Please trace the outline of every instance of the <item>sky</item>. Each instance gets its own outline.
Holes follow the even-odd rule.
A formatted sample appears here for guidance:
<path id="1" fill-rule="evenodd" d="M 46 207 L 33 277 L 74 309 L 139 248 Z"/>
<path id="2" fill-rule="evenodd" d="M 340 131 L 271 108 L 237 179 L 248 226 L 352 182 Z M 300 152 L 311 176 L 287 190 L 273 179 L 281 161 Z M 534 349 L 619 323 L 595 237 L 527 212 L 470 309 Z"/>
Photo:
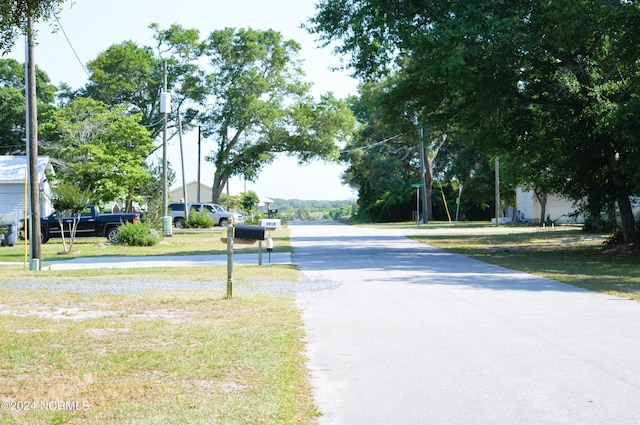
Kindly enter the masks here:
<path id="1" fill-rule="evenodd" d="M 307 81 L 312 83 L 314 96 L 330 91 L 342 99 L 356 93 L 357 81 L 349 76 L 348 71 L 333 71 L 342 63 L 331 47 L 320 48 L 314 37 L 299 26 L 315 13 L 315 0 L 182 0 L 178 2 L 170 0 L 76 0 L 65 2 L 59 20 L 62 31 L 53 32 L 50 23 L 37 23 L 35 63 L 49 75 L 54 84 L 66 83 L 76 90 L 86 84 L 88 76 L 83 66 L 111 46 L 129 40 L 141 45 L 152 45 L 152 31 L 148 28 L 151 23 L 158 23 L 162 30 L 173 24 L 199 29 L 202 39 L 214 30 L 228 27 L 278 30 L 287 39 L 293 39 L 301 45 L 300 57 L 303 61 Z M 254 191 L 262 197 L 291 199 L 324 200 L 340 200 L 357 198 L 357 193 L 351 188 L 341 184 L 340 176 L 344 169 L 343 165 L 317 161 L 307 165 L 298 165 L 296 158 L 280 155 L 273 164 L 265 167 L 255 182 L 245 182 L 238 178 L 231 179 L 230 190 L 232 194 L 246 190 Z M 183 135 L 186 183 L 197 181 L 197 130 Z M 168 160 L 178 175 L 174 187 L 182 183 L 179 141 L 177 137 L 168 142 Z M 213 165 L 201 159 L 201 182 L 211 187 L 214 169 Z M 24 63 L 24 40 L 20 38 L 9 56 Z M 202 140 L 202 159 L 213 146 L 212 140 Z M 161 150 L 157 162 L 161 163 Z"/>

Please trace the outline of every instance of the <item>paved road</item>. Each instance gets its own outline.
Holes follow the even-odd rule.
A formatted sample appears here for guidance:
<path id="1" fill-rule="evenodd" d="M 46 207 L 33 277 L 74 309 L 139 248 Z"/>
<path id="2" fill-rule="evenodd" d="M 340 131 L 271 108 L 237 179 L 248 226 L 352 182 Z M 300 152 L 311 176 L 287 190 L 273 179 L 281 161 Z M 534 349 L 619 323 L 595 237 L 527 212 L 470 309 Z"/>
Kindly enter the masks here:
<path id="1" fill-rule="evenodd" d="M 415 242 L 393 232 L 326 224 L 322 225 L 292 225 L 293 262 L 299 264 L 307 277 L 333 280 L 343 283 L 337 289 L 299 294 L 297 300 L 303 310 L 315 398 L 322 413 L 320 424 L 342 425 L 375 424 L 483 425 L 556 424 L 632 425 L 640 423 L 640 303 L 587 291 L 450 254 Z"/>

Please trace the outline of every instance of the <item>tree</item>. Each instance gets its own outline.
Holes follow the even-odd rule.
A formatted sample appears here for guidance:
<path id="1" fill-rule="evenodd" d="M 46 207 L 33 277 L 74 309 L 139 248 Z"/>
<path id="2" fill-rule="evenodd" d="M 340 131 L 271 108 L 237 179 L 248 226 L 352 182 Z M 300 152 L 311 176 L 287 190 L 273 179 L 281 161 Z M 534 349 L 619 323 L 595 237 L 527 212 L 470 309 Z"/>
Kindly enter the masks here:
<path id="1" fill-rule="evenodd" d="M 634 1 L 567 0 L 550 2 L 517 0 L 508 2 L 450 0 L 441 2 L 373 0 L 326 0 L 320 3 L 317 14 L 307 26 L 325 42 L 339 41 L 338 52 L 350 54 L 350 62 L 359 76 L 381 75 L 392 69 L 401 69 L 413 91 L 412 99 L 424 110 L 429 122 L 446 123 L 457 127 L 468 142 L 493 155 L 509 155 L 515 162 L 540 164 L 541 155 L 528 156 L 531 151 L 553 152 L 552 160 L 540 173 L 553 190 L 576 199 L 587 195 L 592 205 L 601 204 L 591 212 L 598 215 L 610 198 L 619 205 L 625 241 L 630 242 L 638 239 L 629 199 L 632 189 L 637 188 L 635 160 L 638 147 L 638 112 L 637 89 L 640 76 L 637 49 L 639 36 L 640 4 Z"/>
<path id="2" fill-rule="evenodd" d="M 24 154 L 26 149 L 26 131 L 25 126 L 26 122 L 25 79 L 24 67 L 14 59 L 0 59 L 0 154 Z M 56 87 L 50 83 L 49 75 L 37 68 L 36 77 L 38 113 L 41 120 L 50 109 L 54 108 L 54 104 Z"/>
<path id="3" fill-rule="evenodd" d="M 247 191 L 240 194 L 240 203 L 244 210 L 248 211 L 252 211 L 256 208 L 260 201 L 259 196 L 255 192 L 251 191 Z"/>
<path id="4" fill-rule="evenodd" d="M 179 113 L 185 131 L 197 123 L 202 124 L 203 135 L 214 139 L 216 146 L 206 158 L 215 164 L 213 200 L 217 202 L 228 179 L 240 174 L 250 180 L 255 179 L 261 168 L 272 161 L 279 152 L 296 155 L 302 163 L 317 158 L 336 160 L 338 152 L 337 142 L 346 138 L 355 122 L 346 104 L 329 93 L 321 96 L 317 101 L 309 95 L 310 85 L 302 80 L 302 74 L 296 56 L 300 46 L 294 41 L 285 41 L 276 31 L 259 31 L 248 29 L 215 31 L 201 42 L 197 31 L 174 25 L 165 31 L 152 24 L 156 47 L 139 47 L 130 41 L 112 46 L 87 66 L 92 73 L 89 84 L 75 95 L 86 95 L 110 105 L 123 105 L 129 113 L 141 113 L 143 123 L 155 138 L 162 130 L 162 117 L 159 111 L 159 95 L 162 84 L 162 67 L 166 60 L 168 70 L 167 84 L 172 96 L 172 109 Z M 169 127 L 175 130 L 175 126 L 170 122 Z"/>
<path id="5" fill-rule="evenodd" d="M 163 129 L 163 119 L 160 109 L 160 96 L 163 86 L 163 64 L 167 62 L 167 86 L 172 95 L 172 108 L 181 112 L 183 130 L 188 131 L 197 113 L 191 106 L 198 105 L 207 93 L 204 79 L 204 73 L 198 64 L 199 53 L 199 34 L 197 30 L 183 28 L 175 24 L 166 30 L 160 30 L 158 24 L 153 24 L 149 27 L 154 31 L 156 47 L 140 46 L 129 40 L 112 46 L 86 65 L 91 74 L 88 84 L 75 96 L 87 96 L 113 106 L 117 105 L 125 107 L 130 113 L 142 115 L 141 123 L 151 132 L 154 139 L 160 135 Z M 176 129 L 171 120 L 170 127 Z"/>
<path id="6" fill-rule="evenodd" d="M 204 128 L 204 135 L 215 139 L 216 147 L 207 158 L 216 168 L 213 184 L 213 201 L 217 202 L 228 179 L 239 174 L 250 180 L 255 179 L 261 168 L 273 161 L 277 153 L 284 153 L 297 156 L 302 163 L 315 158 L 336 159 L 338 154 L 337 141 L 345 139 L 350 132 L 354 122 L 346 103 L 335 98 L 331 93 L 323 95 L 317 103 L 308 94 L 310 85 L 302 81 L 302 73 L 295 58 L 300 46 L 296 42 L 283 40 L 281 34 L 272 30 L 228 29 L 215 31 L 203 42 L 203 54 L 208 60 L 212 70 L 207 78 L 211 95 L 200 118 Z"/>
<path id="7" fill-rule="evenodd" d="M 433 181 L 433 162 L 447 139 L 447 134 L 442 131 L 431 131 L 420 122 L 420 111 L 403 95 L 394 90 L 399 75 L 394 75 L 377 81 L 361 85 L 359 89 L 360 98 L 352 98 L 350 104 L 361 126 L 356 134 L 346 148 L 344 158 L 351 164 L 343 176 L 345 182 L 358 188 L 362 212 L 371 219 L 377 221 L 410 219 L 410 212 L 415 209 L 415 195 L 411 184 L 422 184 L 422 160 L 420 151 L 424 147 L 425 182 L 427 186 L 420 197 L 425 201 L 422 210 L 427 212 L 428 216 L 420 215 L 426 220 L 433 219 L 433 206 L 431 196 Z"/>
<path id="8" fill-rule="evenodd" d="M 0 51 L 7 53 L 14 44 L 16 38 L 22 31 L 28 18 L 32 18 L 34 21 L 45 20 L 54 14 L 59 4 L 63 3 L 65 0 L 13 0 L 9 1 L 4 1 L 0 3 Z"/>
<path id="9" fill-rule="evenodd" d="M 57 216 L 60 227 L 64 253 L 72 253 L 78 224 L 80 221 L 81 213 L 87 206 L 93 202 L 93 196 L 91 191 L 69 183 L 62 182 L 57 185 L 53 186 L 51 196 L 52 204 Z M 67 248 L 65 233 L 69 233 L 69 247 Z M 65 222 L 68 227 L 68 231 L 65 230 Z"/>
<path id="10" fill-rule="evenodd" d="M 63 181 L 93 192 L 97 201 L 112 201 L 118 199 L 132 199 L 150 175 L 145 161 L 152 149 L 153 143 L 149 133 L 140 123 L 140 115 L 129 115 L 121 108 L 110 109 L 106 104 L 80 97 L 67 106 L 52 112 L 50 121 L 43 126 L 43 132 L 56 144 L 47 152 L 54 158 L 59 178 Z"/>

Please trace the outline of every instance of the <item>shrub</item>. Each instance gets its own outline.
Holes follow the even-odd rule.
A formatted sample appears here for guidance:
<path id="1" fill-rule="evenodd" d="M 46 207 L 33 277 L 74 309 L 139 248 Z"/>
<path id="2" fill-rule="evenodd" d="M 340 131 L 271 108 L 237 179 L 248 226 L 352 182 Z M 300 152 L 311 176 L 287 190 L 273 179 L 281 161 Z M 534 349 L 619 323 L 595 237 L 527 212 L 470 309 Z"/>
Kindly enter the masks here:
<path id="1" fill-rule="evenodd" d="M 189 214 L 189 219 L 186 227 L 193 228 L 209 228 L 214 227 L 215 224 L 213 218 L 209 216 L 206 210 L 203 208 L 198 212 L 191 210 Z"/>
<path id="2" fill-rule="evenodd" d="M 146 224 L 142 223 L 126 223 L 119 228 L 118 243 L 131 246 L 153 246 L 159 243 L 159 235 Z"/>

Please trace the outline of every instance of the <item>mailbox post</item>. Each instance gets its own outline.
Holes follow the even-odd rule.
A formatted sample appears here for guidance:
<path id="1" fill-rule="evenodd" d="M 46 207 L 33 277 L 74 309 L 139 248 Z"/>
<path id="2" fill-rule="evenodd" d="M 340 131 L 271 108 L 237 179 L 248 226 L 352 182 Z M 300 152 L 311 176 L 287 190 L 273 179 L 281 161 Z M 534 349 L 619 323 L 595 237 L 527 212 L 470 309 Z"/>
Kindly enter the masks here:
<path id="1" fill-rule="evenodd" d="M 233 243 L 234 227 L 232 223 L 229 223 L 227 227 L 227 287 L 227 291 L 226 298 L 231 300 L 232 296 L 232 283 L 233 261 Z"/>
<path id="2" fill-rule="evenodd" d="M 233 262 L 233 249 L 234 241 L 241 244 L 252 244 L 257 241 L 261 241 L 265 239 L 265 228 L 260 226 L 242 225 L 234 225 L 232 221 L 227 225 L 227 236 L 226 240 L 227 246 L 227 292 L 226 299 L 232 299 L 232 284 Z M 224 237 L 221 241 L 225 241 Z"/>
<path id="3" fill-rule="evenodd" d="M 262 257 L 261 259 L 262 252 L 261 250 L 262 246 L 262 242 L 265 238 L 265 228 L 260 226 L 250 225 L 236 225 L 234 231 L 234 237 L 236 242 L 246 244 L 252 244 L 258 241 L 259 243 L 259 252 L 258 265 L 262 265 Z"/>
<path id="4" fill-rule="evenodd" d="M 266 248 L 268 252 L 269 256 L 269 264 L 271 261 L 271 253 L 273 250 L 273 241 L 271 237 L 271 231 L 281 227 L 281 219 L 275 219 L 270 217 L 267 219 L 260 219 L 259 225 L 265 228 L 265 230 L 269 231 L 269 236 L 266 241 Z M 269 210 L 274 211 L 274 215 L 277 210 Z"/>

